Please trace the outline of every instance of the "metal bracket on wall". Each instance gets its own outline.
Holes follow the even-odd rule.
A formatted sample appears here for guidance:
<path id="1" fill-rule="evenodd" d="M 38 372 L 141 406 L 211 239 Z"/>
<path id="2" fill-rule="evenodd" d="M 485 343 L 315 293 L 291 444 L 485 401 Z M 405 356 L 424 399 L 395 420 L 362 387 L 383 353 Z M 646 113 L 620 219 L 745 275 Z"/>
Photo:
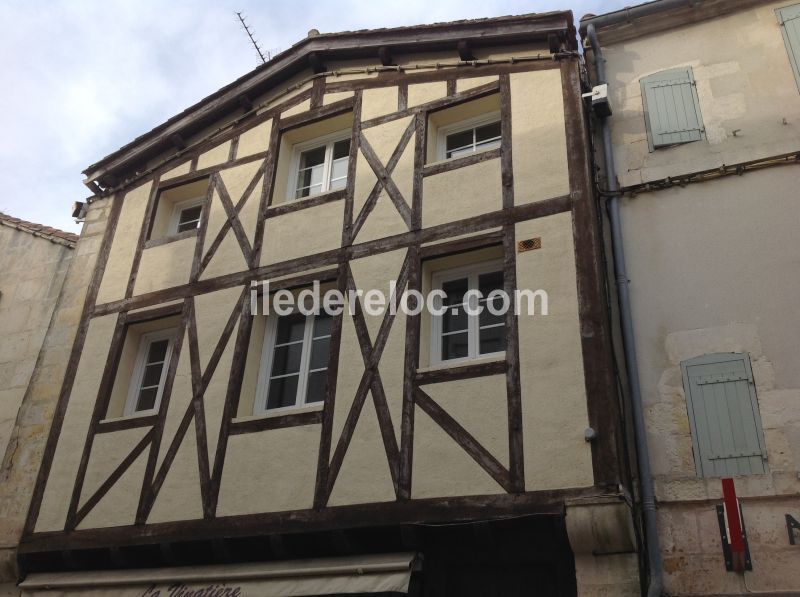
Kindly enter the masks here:
<path id="1" fill-rule="evenodd" d="M 727 526 L 725 518 L 725 506 L 721 504 L 716 506 L 716 509 L 726 569 L 726 571 L 735 571 L 734 558 L 734 554 L 729 540 Z M 742 516 L 741 521 L 741 528 L 742 538 L 744 545 L 744 570 L 752 571 L 752 564 L 744 521 Z M 741 512 L 741 503 L 738 504 Z"/>

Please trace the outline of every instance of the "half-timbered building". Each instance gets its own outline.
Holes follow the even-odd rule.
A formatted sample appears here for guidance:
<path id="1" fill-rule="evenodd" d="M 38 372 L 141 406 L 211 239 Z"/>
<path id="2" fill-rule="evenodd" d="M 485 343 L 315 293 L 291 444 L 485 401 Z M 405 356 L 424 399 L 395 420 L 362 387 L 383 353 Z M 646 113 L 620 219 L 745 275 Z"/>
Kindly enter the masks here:
<path id="1" fill-rule="evenodd" d="M 555 13 L 309 36 L 290 49 L 85 170 L 94 195 L 87 214 L 105 227 L 63 382 L 53 393 L 53 420 L 18 553 L 25 594 L 175 594 L 310 595 L 352 593 L 443 595 L 591 595 L 613 582 L 615 596 L 640 592 L 623 420 L 611 350 L 602 243 L 594 198 L 586 111 L 581 100 L 581 67 L 571 12 Z M 318 284 L 322 290 L 385 290 L 392 305 L 408 290 L 441 290 L 453 307 L 466 290 L 545 290 L 547 313 L 478 316 L 392 310 L 372 316 L 367 293 L 337 316 L 263 313 L 261 303 L 282 289 L 297 294 Z"/>

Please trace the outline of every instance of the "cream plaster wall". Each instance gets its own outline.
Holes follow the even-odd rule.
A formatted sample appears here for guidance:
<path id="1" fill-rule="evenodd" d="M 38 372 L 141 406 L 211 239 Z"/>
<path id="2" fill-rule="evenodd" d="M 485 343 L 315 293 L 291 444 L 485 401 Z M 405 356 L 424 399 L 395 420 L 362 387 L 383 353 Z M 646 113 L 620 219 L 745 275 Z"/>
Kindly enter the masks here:
<path id="1" fill-rule="evenodd" d="M 134 295 L 139 295 L 188 283 L 196 244 L 196 237 L 189 237 L 164 244 L 144 249 L 141 256 L 138 273 L 134 287 Z"/>
<path id="2" fill-rule="evenodd" d="M 538 307 L 534 315 L 519 315 L 520 364 L 526 489 L 534 490 L 589 486 L 593 484 L 591 447 L 583 438 L 588 425 L 587 400 L 584 380 L 571 213 L 564 213 L 520 223 L 514 228 L 518 240 L 541 236 L 542 249 L 517 254 L 517 289 L 544 290 L 548 296 L 548 315 L 542 316 Z"/>
<path id="3" fill-rule="evenodd" d="M 364 121 L 398 111 L 398 86 L 388 86 L 386 87 L 379 87 L 363 90 L 362 95 L 362 102 L 361 119 Z"/>
<path id="4" fill-rule="evenodd" d="M 609 83 L 609 93 L 614 114 L 611 120 L 618 178 L 624 186 L 789 152 L 800 150 L 800 98 L 775 10 L 793 2 L 765 2 L 760 5 L 699 23 L 604 47 Z M 692 66 L 707 139 L 696 142 L 649 152 L 639 80 L 644 76 L 672 68 Z M 719 43 L 725 39 L 731 39 L 731 32 L 735 32 L 735 43 Z"/>
<path id="5" fill-rule="evenodd" d="M 408 106 L 411 107 L 426 103 L 447 96 L 447 86 L 445 81 L 437 81 L 437 82 L 409 84 L 408 89 Z"/>
<path id="6" fill-rule="evenodd" d="M 161 175 L 161 180 L 165 181 L 169 179 L 189 173 L 191 165 L 191 160 L 187 160 L 175 167 L 165 172 Z"/>
<path id="7" fill-rule="evenodd" d="M 323 105 L 326 105 L 340 101 L 354 96 L 354 91 L 346 91 L 344 92 L 336 92 L 326 93 L 323 97 Z"/>
<path id="8" fill-rule="evenodd" d="M 481 162 L 461 169 L 452 170 L 425 177 L 423 181 L 422 222 L 425 227 L 430 227 L 459 219 L 464 219 L 495 211 L 502 209 L 501 167 L 499 158 Z"/>
<path id="9" fill-rule="evenodd" d="M 227 141 L 217 145 L 205 152 L 199 155 L 197 167 L 199 170 L 221 164 L 227 161 L 229 156 L 231 141 Z"/>
<path id="10" fill-rule="evenodd" d="M 149 427 L 123 430 L 112 433 L 101 434 L 95 437 L 87 467 L 87 471 L 79 504 L 79 508 L 91 497 L 113 472 L 122 461 L 142 439 L 149 430 Z M 138 493 L 137 489 L 128 487 L 134 493 Z"/>
<path id="11" fill-rule="evenodd" d="M 408 227 L 400 215 L 386 191 L 382 190 L 372 211 L 357 235 L 357 242 L 365 242 L 408 231 Z M 387 164 L 395 150 L 404 132 L 411 123 L 412 117 L 407 117 L 394 120 L 384 124 L 364 129 L 363 134 L 382 164 Z M 413 195 L 414 151 L 416 134 L 413 134 L 391 174 L 392 179 L 407 205 L 411 206 Z M 360 151 L 356 168 L 356 177 L 354 185 L 354 219 L 358 217 L 377 180 L 376 175 Z"/>
<path id="12" fill-rule="evenodd" d="M 218 509 L 218 514 L 222 516 L 229 515 L 307 509 L 312 508 L 321 425 L 301 426 L 233 436 L 229 439 L 226 460 L 236 466 L 226 466 L 223 472 Z"/>
<path id="13" fill-rule="evenodd" d="M 269 145 L 272 122 L 272 118 L 258 125 L 249 129 L 240 135 L 237 147 L 236 158 L 241 158 L 267 150 Z"/>
<path id="14" fill-rule="evenodd" d="M 568 194 L 569 190 L 568 165 L 563 98 L 560 70 L 548 70 L 510 74 L 511 95 L 512 137 L 515 203 L 519 205 Z"/>
<path id="15" fill-rule="evenodd" d="M 338 505 L 382 501 L 393 501 L 395 497 L 388 462 L 379 428 L 371 391 L 367 397 L 331 497 L 331 505 Z M 344 314 L 332 437 L 334 447 L 341 435 L 344 423 L 353 403 L 364 369 L 363 361 L 352 318 L 349 314 Z M 402 405 L 402 382 L 404 367 L 405 335 L 405 318 L 401 316 L 395 318 L 383 352 L 379 369 L 396 437 L 399 443 L 400 413 Z M 388 295 L 388 281 L 397 279 L 407 252 L 399 250 L 352 261 L 351 266 L 356 287 L 364 290 L 379 289 Z M 376 339 L 383 317 L 363 313 L 372 344 Z"/>
<path id="16" fill-rule="evenodd" d="M 508 418 L 506 380 L 504 375 L 491 376 L 423 386 L 423 390 L 440 406 L 449 414 L 504 466 L 509 467 Z M 436 453 L 438 446 L 430 446 L 434 453 L 418 453 L 414 463 L 420 469 L 426 468 L 428 460 L 440 460 Z M 456 488 L 462 475 L 461 470 L 451 470 L 445 480 Z M 422 493 L 430 493 L 423 483 L 416 483 L 416 489 Z M 463 483 L 469 484 L 473 480 L 466 476 Z"/>
<path id="17" fill-rule="evenodd" d="M 460 92 L 494 82 L 498 80 L 498 76 L 482 76 L 478 77 L 462 78 L 456 80 L 456 91 Z"/>
<path id="18" fill-rule="evenodd" d="M 268 220 L 265 227 L 264 245 L 261 260 L 262 265 L 274 263 L 339 248 L 341 244 L 343 212 L 344 208 L 343 201 L 336 201 L 277 216 Z"/>
<path id="19" fill-rule="evenodd" d="M 71 496 L 95 402 L 97 398 L 103 369 L 98 363 L 105 363 L 117 318 L 114 314 L 93 319 L 89 325 L 85 343 L 75 376 L 75 380 L 63 423 L 63 432 L 60 437 L 53 459 L 42 502 L 41 509 L 36 525 L 36 531 L 52 531 L 64 529 L 69 501 L 65 496 Z"/>
<path id="20" fill-rule="evenodd" d="M 137 244 L 149 198 L 152 182 L 149 181 L 125 193 L 119 218 L 97 297 L 97 304 L 118 300 L 124 298 L 129 276 L 131 271 Z"/>

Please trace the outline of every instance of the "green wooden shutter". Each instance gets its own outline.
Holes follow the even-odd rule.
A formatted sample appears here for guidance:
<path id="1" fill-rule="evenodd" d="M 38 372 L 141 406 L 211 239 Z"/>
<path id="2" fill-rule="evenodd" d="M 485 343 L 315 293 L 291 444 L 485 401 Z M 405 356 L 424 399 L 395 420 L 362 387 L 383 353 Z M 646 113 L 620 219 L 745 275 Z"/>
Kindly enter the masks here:
<path id="1" fill-rule="evenodd" d="M 710 477 L 761 474 L 766 473 L 766 454 L 760 417 L 749 357 L 739 354 L 713 354 L 695 358 L 681 364 L 697 470 L 699 476 Z"/>
<path id="2" fill-rule="evenodd" d="M 681 68 L 661 72 L 641 79 L 641 86 L 649 143 L 651 151 L 661 147 L 697 141 L 703 138 L 704 132 L 698 98 L 691 68 Z"/>
<path id="3" fill-rule="evenodd" d="M 800 88 L 800 4 L 786 7 L 777 10 L 778 20 L 782 29 L 786 47 L 798 87 Z"/>

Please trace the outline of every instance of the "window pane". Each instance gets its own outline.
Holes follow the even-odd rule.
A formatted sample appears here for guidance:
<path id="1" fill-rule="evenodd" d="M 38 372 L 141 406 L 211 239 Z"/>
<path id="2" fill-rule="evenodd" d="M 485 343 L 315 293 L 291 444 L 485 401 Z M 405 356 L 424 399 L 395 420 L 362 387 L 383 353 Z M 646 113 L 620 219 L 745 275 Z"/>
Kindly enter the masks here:
<path id="1" fill-rule="evenodd" d="M 298 178 L 296 196 L 298 198 L 320 193 L 322 189 L 322 185 L 323 165 L 314 166 L 314 167 L 298 171 Z"/>
<path id="2" fill-rule="evenodd" d="M 201 204 L 196 206 L 190 207 L 181 210 L 179 218 L 179 228 L 183 225 L 192 225 L 190 229 L 195 228 L 200 218 L 202 210 Z"/>
<path id="3" fill-rule="evenodd" d="M 324 370 L 309 374 L 306 396 L 306 402 L 309 403 L 319 402 L 325 400 L 327 389 L 328 370 Z"/>
<path id="4" fill-rule="evenodd" d="M 485 298 L 494 290 L 501 290 L 504 288 L 503 283 L 503 271 L 498 271 L 479 275 L 478 282 L 478 288 L 484 298 Z"/>
<path id="5" fill-rule="evenodd" d="M 151 342 L 148 351 L 147 363 L 161 362 L 165 360 L 167 348 L 169 343 L 167 339 Z"/>
<path id="6" fill-rule="evenodd" d="M 313 335 L 315 337 L 330 335 L 331 331 L 332 317 L 322 311 L 319 315 L 315 316 Z"/>
<path id="7" fill-rule="evenodd" d="M 320 194 L 322 191 L 322 187 L 321 183 L 316 185 L 303 188 L 299 188 L 296 192 L 295 198 L 299 199 L 310 196 Z"/>
<path id="8" fill-rule="evenodd" d="M 154 408 L 157 395 L 159 389 L 154 387 L 146 389 L 140 391 L 135 410 L 135 412 L 138 412 L 150 410 Z"/>
<path id="9" fill-rule="evenodd" d="M 476 146 L 476 151 L 484 151 L 501 147 L 501 141 L 498 139 L 490 140 L 478 143 Z"/>
<path id="10" fill-rule="evenodd" d="M 275 348 L 272 370 L 271 375 L 275 376 L 299 372 L 302 350 L 302 343 L 296 343 L 283 346 L 279 346 Z"/>
<path id="11" fill-rule="evenodd" d="M 475 146 L 471 145 L 464 148 L 460 149 L 449 152 L 446 157 L 449 158 L 456 158 L 461 157 L 475 153 Z"/>
<path id="12" fill-rule="evenodd" d="M 291 376 L 271 380 L 270 382 L 267 403 L 267 409 L 279 408 L 289 406 L 294 406 L 296 402 L 298 376 Z"/>
<path id="13" fill-rule="evenodd" d="M 451 157 L 451 153 L 452 151 L 466 147 L 470 147 L 470 151 L 473 144 L 473 129 L 451 134 L 446 137 L 446 145 L 447 157 Z"/>
<path id="14" fill-rule="evenodd" d="M 453 280 L 442 284 L 442 289 L 446 295 L 446 297 L 443 301 L 443 306 L 458 305 L 462 305 L 464 296 L 468 289 L 468 278 L 462 278 L 464 279 Z"/>
<path id="15" fill-rule="evenodd" d="M 317 339 L 312 342 L 312 349 L 309 367 L 311 370 L 326 367 L 328 367 L 330 347 L 330 338 L 320 338 L 322 339 Z"/>
<path id="16" fill-rule="evenodd" d="M 325 158 L 326 146 L 322 146 L 301 153 L 300 160 L 300 170 L 324 164 Z"/>
<path id="17" fill-rule="evenodd" d="M 302 340 L 304 335 L 305 320 L 305 316 L 299 313 L 296 313 L 291 315 L 278 317 L 276 344 L 278 345 Z"/>
<path id="18" fill-rule="evenodd" d="M 332 164 L 330 187 L 331 189 L 342 188 L 346 185 L 348 164 L 348 160 L 346 159 L 335 160 Z"/>
<path id="19" fill-rule="evenodd" d="M 458 333 L 442 337 L 442 361 L 447 360 L 466 357 L 468 356 L 468 331 Z"/>
<path id="20" fill-rule="evenodd" d="M 485 354 L 504 351 L 506 347 L 506 343 L 505 326 L 491 327 L 493 328 L 481 329 L 479 332 L 479 354 Z"/>
<path id="21" fill-rule="evenodd" d="M 176 233 L 180 233 L 185 231 L 197 229 L 199 224 L 199 221 L 180 223 L 177 228 Z"/>
<path id="22" fill-rule="evenodd" d="M 326 148 L 322 146 L 301 153 L 297 178 L 296 193 L 296 198 L 300 198 L 321 192 L 323 180 L 322 181 L 324 167 Z"/>
<path id="23" fill-rule="evenodd" d="M 333 153 L 333 159 L 336 160 L 340 158 L 345 158 L 349 157 L 350 147 L 350 139 L 348 139 L 339 141 L 334 144 Z"/>
<path id="24" fill-rule="evenodd" d="M 479 326 L 485 326 L 495 324 L 504 323 L 504 315 L 493 315 L 488 308 L 490 303 L 495 310 L 500 310 L 502 307 L 502 299 L 496 298 L 491 301 L 483 300 L 479 301 L 479 305 L 482 309 L 482 310 L 479 316 Z"/>
<path id="25" fill-rule="evenodd" d="M 159 385 L 163 369 L 163 363 L 156 363 L 158 364 L 148 365 L 145 368 L 141 387 L 145 388 Z"/>
<path id="26" fill-rule="evenodd" d="M 468 325 L 467 315 L 464 308 L 459 306 L 448 310 L 443 316 L 442 321 L 442 330 L 444 333 L 456 331 L 466 330 Z"/>
<path id="27" fill-rule="evenodd" d="M 476 142 L 479 143 L 491 140 L 498 139 L 501 135 L 501 125 L 499 121 L 497 122 L 477 127 L 475 131 L 476 135 Z"/>

